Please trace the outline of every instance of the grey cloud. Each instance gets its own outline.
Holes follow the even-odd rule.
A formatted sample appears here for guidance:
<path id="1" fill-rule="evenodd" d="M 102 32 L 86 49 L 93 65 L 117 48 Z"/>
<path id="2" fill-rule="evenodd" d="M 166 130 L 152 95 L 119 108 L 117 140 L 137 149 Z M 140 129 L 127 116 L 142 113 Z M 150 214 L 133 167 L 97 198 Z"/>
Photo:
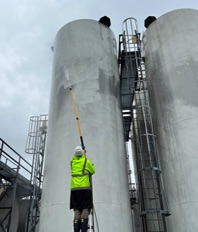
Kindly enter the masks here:
<path id="1" fill-rule="evenodd" d="M 197 1 L 190 0 L 186 2 L 178 1 L 178 3 L 171 0 L 166 1 L 166 5 L 162 6 L 161 0 L 153 0 L 149 1 L 143 0 L 140 5 L 140 1 L 130 1 L 125 0 L 116 2 L 112 0 L 101 2 L 102 1 L 78 0 L 74 1 L 62 0 L 22 0 L 10 1 L 0 0 L 0 30 L 1 34 L 0 41 L 0 84 L 1 88 L 0 109 L 0 137 L 4 139 L 20 153 L 24 153 L 24 148 L 27 135 L 29 120 L 30 116 L 43 114 L 48 112 L 49 96 L 52 65 L 52 53 L 50 49 L 57 32 L 63 25 L 71 21 L 83 18 L 88 18 L 97 20 L 101 17 L 105 15 L 111 18 L 112 25 L 111 28 L 118 41 L 118 36 L 122 31 L 122 23 L 125 18 L 132 17 L 138 19 L 139 28 L 139 32 L 144 31 L 144 19 L 149 15 L 154 15 L 158 17 L 164 13 L 177 8 L 186 7 L 197 8 L 198 4 Z"/>

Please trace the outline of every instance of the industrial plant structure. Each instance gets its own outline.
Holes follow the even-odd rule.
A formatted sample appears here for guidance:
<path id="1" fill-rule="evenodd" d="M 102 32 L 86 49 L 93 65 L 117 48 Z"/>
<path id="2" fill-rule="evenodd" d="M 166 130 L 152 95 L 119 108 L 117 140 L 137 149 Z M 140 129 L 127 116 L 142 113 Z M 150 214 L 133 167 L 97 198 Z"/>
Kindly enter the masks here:
<path id="1" fill-rule="evenodd" d="M 33 161 L 31 165 L 9 146 L 5 141 L 1 140 L 0 157 L 0 175 L 1 179 L 0 206 L 0 232 L 36 232 L 73 231 L 73 211 L 69 209 L 70 189 L 70 162 L 76 146 L 81 144 L 83 139 L 88 158 L 92 160 L 96 168 L 92 187 L 94 202 L 94 207 L 90 216 L 89 231 L 99 232 L 103 231 L 116 232 L 120 231 L 133 232 L 198 232 L 198 224 L 196 218 L 198 189 L 196 185 L 198 177 L 197 167 L 198 133 L 198 47 L 197 43 L 198 33 L 197 21 L 198 17 L 198 11 L 191 9 L 179 9 L 163 15 L 157 19 L 153 16 L 148 17 L 145 21 L 146 30 L 142 36 L 139 32 L 136 19 L 128 18 L 123 23 L 123 30 L 119 38 L 117 46 L 115 37 L 110 28 L 110 20 L 105 16 L 98 21 L 85 19 L 71 22 L 62 27 L 57 34 L 53 47 L 54 56 L 51 89 L 49 114 L 31 118 L 28 140 L 26 146 L 26 152 L 33 155 Z M 128 144 L 132 145 L 135 180 L 132 184 L 128 148 Z M 72 86 L 79 118 L 75 115 L 70 93 Z M 80 121 L 82 135 L 79 137 L 76 121 Z"/>

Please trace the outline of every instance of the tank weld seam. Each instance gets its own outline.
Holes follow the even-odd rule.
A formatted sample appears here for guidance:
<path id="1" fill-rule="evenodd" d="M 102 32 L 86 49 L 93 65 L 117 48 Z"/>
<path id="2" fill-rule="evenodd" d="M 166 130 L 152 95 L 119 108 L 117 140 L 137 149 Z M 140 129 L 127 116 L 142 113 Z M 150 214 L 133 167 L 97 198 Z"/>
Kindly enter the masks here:
<path id="1" fill-rule="evenodd" d="M 175 125 L 175 124 L 189 120 L 195 119 L 198 118 L 198 116 L 194 116 L 196 117 L 193 117 L 181 120 L 176 121 L 167 125 L 161 128 L 164 129 L 170 127 L 173 125 Z"/>
<path id="2" fill-rule="evenodd" d="M 156 69 L 154 69 L 154 71 L 151 76 L 155 74 L 155 72 L 156 74 L 158 70 L 168 65 L 168 64 L 172 64 L 174 60 L 175 61 L 180 60 L 185 57 L 186 57 L 190 56 L 188 57 L 192 56 L 193 57 L 198 54 L 198 53 L 192 53 L 194 54 L 185 55 L 178 58 L 173 59 L 169 61 L 163 65 L 159 67 Z"/>
<path id="3" fill-rule="evenodd" d="M 111 203 L 107 202 L 109 203 L 98 201 L 94 201 L 94 205 L 96 203 L 103 204 L 107 205 L 105 204 L 112 205 L 124 205 L 128 206 L 127 202 L 126 204 L 116 203 Z"/>
<path id="4" fill-rule="evenodd" d="M 197 203 L 198 201 L 190 201 L 188 202 L 175 203 L 173 204 L 170 203 L 170 206 L 183 205 L 190 204 Z"/>
<path id="5" fill-rule="evenodd" d="M 46 206 L 50 206 L 64 204 L 68 204 L 68 202 L 59 202 L 55 203 L 44 203 L 41 205 Z"/>

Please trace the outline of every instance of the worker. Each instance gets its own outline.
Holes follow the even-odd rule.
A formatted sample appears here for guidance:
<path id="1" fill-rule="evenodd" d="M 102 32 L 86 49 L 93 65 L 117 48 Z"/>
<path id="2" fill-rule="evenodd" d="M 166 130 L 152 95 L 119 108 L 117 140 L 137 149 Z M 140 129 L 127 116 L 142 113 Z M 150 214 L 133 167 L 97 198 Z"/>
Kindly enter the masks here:
<path id="1" fill-rule="evenodd" d="M 71 186 L 70 205 L 70 209 L 74 209 L 74 232 L 79 232 L 81 229 L 81 232 L 86 232 L 88 228 L 88 221 L 89 215 L 93 205 L 92 187 L 91 184 L 91 177 L 95 172 L 95 168 L 91 161 L 85 157 L 84 152 L 80 145 L 75 148 L 75 153 L 71 161 Z"/>

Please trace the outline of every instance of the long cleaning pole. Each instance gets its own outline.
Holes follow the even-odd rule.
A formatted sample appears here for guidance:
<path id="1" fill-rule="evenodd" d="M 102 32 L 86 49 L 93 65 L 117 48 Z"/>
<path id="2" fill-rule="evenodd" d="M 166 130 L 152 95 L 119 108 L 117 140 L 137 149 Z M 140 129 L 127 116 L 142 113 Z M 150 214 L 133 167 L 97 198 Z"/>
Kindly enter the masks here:
<path id="1" fill-rule="evenodd" d="M 80 138 L 82 148 L 85 152 L 85 148 L 83 140 L 82 131 L 80 125 L 80 123 L 77 110 L 76 106 L 75 101 L 74 95 L 72 87 L 70 87 L 70 94 L 72 99 L 73 109 L 74 107 L 74 112 L 76 119 L 78 130 L 78 131 Z"/>
<path id="2" fill-rule="evenodd" d="M 64 71 L 66 79 L 69 82 L 70 86 L 70 93 L 72 101 L 73 109 L 74 107 L 74 112 L 76 119 L 78 129 L 79 137 L 80 135 L 81 146 L 84 151 L 85 154 L 85 146 L 83 140 L 82 131 L 80 125 L 80 123 L 77 110 L 75 100 L 73 91 L 71 82 L 70 81 L 68 69 L 65 69 Z M 85 155 L 86 157 L 86 154 Z"/>

